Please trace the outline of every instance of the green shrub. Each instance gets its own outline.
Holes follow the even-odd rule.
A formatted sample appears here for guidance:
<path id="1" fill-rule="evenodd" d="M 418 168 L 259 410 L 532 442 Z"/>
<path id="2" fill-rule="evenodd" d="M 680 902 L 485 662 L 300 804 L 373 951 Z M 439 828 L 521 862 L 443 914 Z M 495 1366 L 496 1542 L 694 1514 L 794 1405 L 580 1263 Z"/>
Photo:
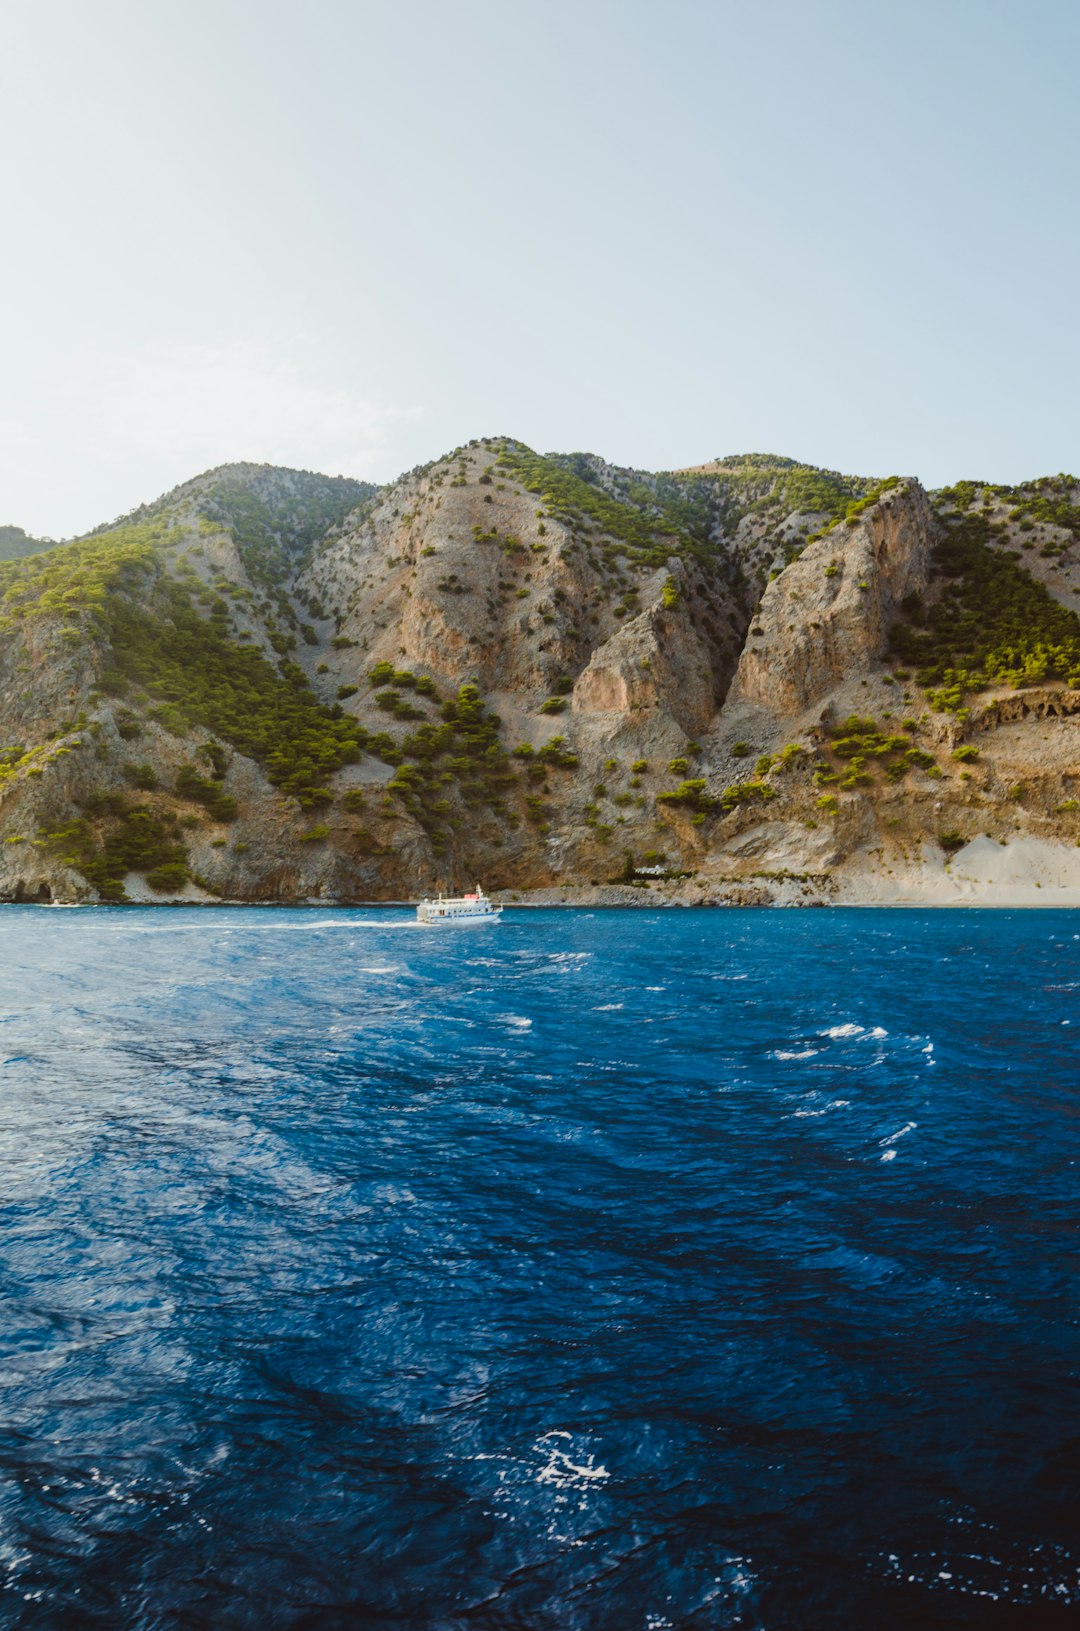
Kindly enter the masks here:
<path id="1" fill-rule="evenodd" d="M 752 780 L 747 782 L 732 784 L 725 789 L 720 798 L 720 806 L 725 814 L 729 813 L 737 807 L 757 800 L 768 802 L 777 796 L 775 789 L 760 781 Z"/>
<path id="2" fill-rule="evenodd" d="M 707 813 L 716 808 L 717 801 L 705 791 L 707 783 L 705 778 L 696 778 L 683 781 L 675 791 L 658 794 L 658 803 L 684 807 L 702 813 Z"/>
<path id="3" fill-rule="evenodd" d="M 535 758 L 541 763 L 565 769 L 575 768 L 579 762 L 578 756 L 566 748 L 566 737 L 559 735 L 552 738 L 536 752 Z"/>
<path id="4" fill-rule="evenodd" d="M 830 727 L 828 750 L 837 758 L 848 763 L 848 769 L 841 774 L 840 785 L 847 790 L 873 783 L 870 768 L 874 761 L 880 762 L 887 778 L 895 782 L 900 781 L 912 765 L 935 764 L 933 756 L 911 747 L 907 735 L 884 731 L 872 717 L 852 715 L 841 723 Z M 819 785 L 837 780 L 826 763 L 817 767 L 813 780 Z"/>
<path id="5" fill-rule="evenodd" d="M 223 793 L 220 781 L 205 778 L 192 766 L 183 766 L 177 775 L 176 792 L 181 798 L 202 804 L 214 819 L 221 822 L 232 822 L 238 817 L 238 806 L 235 797 Z"/>
<path id="6" fill-rule="evenodd" d="M 159 779 L 152 765 L 128 763 L 124 767 L 124 776 L 130 785 L 140 790 L 151 791 L 159 787 Z"/>
<path id="7" fill-rule="evenodd" d="M 182 889 L 189 876 L 188 867 L 180 861 L 173 861 L 154 867 L 145 874 L 147 884 L 157 892 L 176 892 Z"/>

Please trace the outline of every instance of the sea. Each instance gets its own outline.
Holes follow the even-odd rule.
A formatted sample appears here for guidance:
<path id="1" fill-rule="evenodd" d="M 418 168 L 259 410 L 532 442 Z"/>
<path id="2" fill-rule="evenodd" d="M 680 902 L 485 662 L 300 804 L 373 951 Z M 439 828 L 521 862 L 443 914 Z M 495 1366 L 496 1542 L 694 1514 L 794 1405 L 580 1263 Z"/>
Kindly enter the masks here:
<path id="1" fill-rule="evenodd" d="M 905 1631 L 942 1627 L 1067 1627 L 1080 1619 L 1080 1068 L 1080 914 L 1051 910 L 508 910 L 498 927 L 420 928 L 404 909 L 3 908 L 0 915 L 0 1625 L 44 1631 L 278 1628 L 391 1631 Z"/>

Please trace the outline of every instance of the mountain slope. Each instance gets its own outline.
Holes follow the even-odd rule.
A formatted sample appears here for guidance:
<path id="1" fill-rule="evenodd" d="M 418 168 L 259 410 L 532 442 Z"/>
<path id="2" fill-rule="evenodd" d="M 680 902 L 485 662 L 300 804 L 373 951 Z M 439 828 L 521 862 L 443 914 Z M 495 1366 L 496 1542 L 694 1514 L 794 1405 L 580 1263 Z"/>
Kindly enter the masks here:
<path id="1" fill-rule="evenodd" d="M 21 528 L 13 525 L 1 525 L 0 530 L 0 561 L 17 559 L 54 547 L 51 541 L 32 537 Z"/>
<path id="2" fill-rule="evenodd" d="M 484 438 L 383 488 L 260 465 L 221 466 L 79 541 L 0 564 L 0 897 L 13 898 L 361 899 L 399 896 L 480 876 L 492 887 L 589 886 L 673 874 L 657 891 L 711 899 L 821 899 L 895 890 L 898 879 L 962 866 L 988 842 L 1041 844 L 1061 854 L 1080 839 L 1075 768 L 1080 679 L 1080 486 L 1064 476 L 1009 489 L 970 483 L 930 496 L 913 480 L 849 478 L 761 454 L 660 475 L 620 468 L 589 454 L 541 456 L 510 438 Z"/>

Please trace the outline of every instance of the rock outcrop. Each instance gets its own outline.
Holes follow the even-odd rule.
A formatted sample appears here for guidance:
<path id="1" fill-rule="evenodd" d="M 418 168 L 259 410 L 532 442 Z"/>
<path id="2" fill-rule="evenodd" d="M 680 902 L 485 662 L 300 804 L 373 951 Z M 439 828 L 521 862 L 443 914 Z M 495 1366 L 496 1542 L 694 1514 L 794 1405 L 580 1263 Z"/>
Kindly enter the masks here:
<path id="1" fill-rule="evenodd" d="M 904 481 L 887 492 L 852 525 L 841 522 L 813 543 L 767 586 L 751 626 L 733 687 L 732 699 L 754 702 L 779 713 L 797 715 L 846 681 L 879 663 L 887 649 L 890 627 L 904 597 L 926 589 L 932 544 L 938 528 L 926 494 L 917 481 Z"/>
<path id="2" fill-rule="evenodd" d="M 573 688 L 573 711 L 583 714 L 624 714 L 628 721 L 639 721 L 647 712 L 664 711 L 690 737 L 705 732 L 723 698 L 737 660 L 738 648 L 732 625 L 711 634 L 700 618 L 702 600 L 700 574 L 672 560 L 669 571 L 647 586 L 649 605 L 595 649 Z"/>

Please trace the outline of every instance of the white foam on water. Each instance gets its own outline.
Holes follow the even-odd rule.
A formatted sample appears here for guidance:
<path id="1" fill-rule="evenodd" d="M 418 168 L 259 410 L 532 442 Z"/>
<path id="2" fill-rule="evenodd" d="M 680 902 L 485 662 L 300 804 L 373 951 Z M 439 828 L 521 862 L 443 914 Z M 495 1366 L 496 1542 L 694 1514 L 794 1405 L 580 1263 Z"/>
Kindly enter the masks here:
<path id="1" fill-rule="evenodd" d="M 535 1481 L 539 1484 L 550 1486 L 560 1490 L 587 1490 L 603 1484 L 612 1476 L 607 1468 L 597 1463 L 593 1454 L 573 1451 L 573 1435 L 566 1431 L 554 1430 L 543 1435 L 535 1444 L 536 1451 L 547 1457 L 545 1463 L 536 1475 Z"/>
<path id="2" fill-rule="evenodd" d="M 834 1039 L 839 1039 L 857 1036 L 863 1034 L 864 1027 L 852 1022 L 826 1029 L 817 1034 Z"/>
<path id="3" fill-rule="evenodd" d="M 891 1149 L 884 1152 L 880 1158 L 882 1162 L 890 1162 L 896 1159 L 897 1153 L 895 1149 Z"/>
<path id="4" fill-rule="evenodd" d="M 624 1008 L 624 1003 L 610 1003 L 595 1007 L 592 1011 L 597 1012 L 618 1011 Z"/>
<path id="5" fill-rule="evenodd" d="M 918 1123 L 914 1121 L 910 1121 L 892 1134 L 879 1140 L 879 1146 L 886 1147 L 894 1144 L 900 1139 L 908 1134 L 917 1128 Z"/>
<path id="6" fill-rule="evenodd" d="M 781 1119 L 814 1119 L 822 1117 L 837 1109 L 850 1108 L 851 1101 L 843 1099 L 829 1099 L 823 1101 L 822 1094 L 815 1090 L 797 1096 L 809 1107 L 798 1109 L 786 1115 Z"/>
<path id="7" fill-rule="evenodd" d="M 814 1047 L 798 1051 L 775 1050 L 771 1056 L 779 1061 L 800 1060 L 816 1056 L 820 1051 Z"/>
<path id="8" fill-rule="evenodd" d="M 532 1028 L 533 1022 L 531 1018 L 508 1013 L 497 1016 L 501 1021 L 514 1029 L 521 1030 L 526 1030 Z"/>

